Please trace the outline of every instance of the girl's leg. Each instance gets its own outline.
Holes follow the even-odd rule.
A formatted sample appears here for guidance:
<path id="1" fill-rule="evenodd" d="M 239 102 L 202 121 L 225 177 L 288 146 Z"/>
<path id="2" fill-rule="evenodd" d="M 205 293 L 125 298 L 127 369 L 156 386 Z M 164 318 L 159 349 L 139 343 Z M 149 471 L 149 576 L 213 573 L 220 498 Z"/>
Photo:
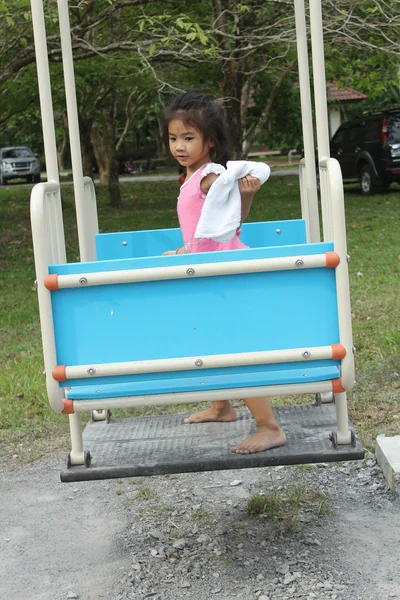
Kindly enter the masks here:
<path id="1" fill-rule="evenodd" d="M 185 420 L 186 423 L 195 423 L 215 421 L 223 422 L 236 421 L 236 412 L 229 401 L 213 401 L 210 408 L 192 415 Z"/>
<path id="2" fill-rule="evenodd" d="M 278 446 L 284 445 L 286 441 L 286 435 L 276 421 L 274 414 L 267 398 L 251 398 L 244 400 L 247 406 L 251 412 L 257 424 L 257 433 L 230 449 L 233 452 L 245 454 L 260 452 Z"/>

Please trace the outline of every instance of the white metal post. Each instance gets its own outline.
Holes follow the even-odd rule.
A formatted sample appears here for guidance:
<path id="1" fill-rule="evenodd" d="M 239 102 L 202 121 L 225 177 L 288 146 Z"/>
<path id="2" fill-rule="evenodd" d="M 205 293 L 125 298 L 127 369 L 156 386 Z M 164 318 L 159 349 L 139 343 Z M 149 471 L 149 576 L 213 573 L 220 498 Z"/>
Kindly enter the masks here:
<path id="1" fill-rule="evenodd" d="M 42 0 L 31 0 L 32 19 L 34 38 L 40 103 L 42 119 L 42 125 L 44 146 L 47 178 L 48 182 L 59 183 L 59 173 L 57 159 L 56 139 L 55 132 L 51 88 L 44 15 Z M 53 254 L 53 262 L 65 262 L 66 258 L 65 243 L 60 192 L 59 189 L 54 192 L 53 201 L 51 205 L 51 221 L 50 226 L 54 226 L 55 231 L 52 232 L 58 252 Z"/>
<path id="2" fill-rule="evenodd" d="M 305 182 L 306 198 L 304 198 L 305 206 L 302 207 L 303 213 L 303 218 L 306 218 L 307 224 L 308 242 L 320 242 L 320 233 L 318 207 L 318 198 L 316 180 L 315 150 L 313 128 L 312 107 L 310 85 L 310 79 L 308 57 L 307 35 L 304 0 L 295 0 L 294 4 L 295 8 L 296 32 L 301 107 L 305 162 Z"/>
<path id="3" fill-rule="evenodd" d="M 320 163 L 322 159 L 330 157 L 329 134 L 325 68 L 324 57 L 323 27 L 321 3 L 321 0 L 310 0 L 310 18 L 312 49 L 314 89 L 318 154 Z M 325 193 L 322 183 L 323 178 L 320 173 L 321 185 L 321 196 L 322 216 L 324 240 L 331 241 L 331 237 L 330 225 L 331 221 L 329 199 Z"/>
<path id="4" fill-rule="evenodd" d="M 340 262 L 336 269 L 336 279 L 338 310 L 340 342 L 346 350 L 346 355 L 342 361 L 342 385 L 347 390 L 351 389 L 354 384 L 354 363 L 351 310 L 349 280 L 347 256 L 347 249 L 343 185 L 340 167 L 338 162 L 334 159 L 327 159 L 326 164 L 329 176 L 329 185 L 332 195 L 332 217 L 334 247 L 335 251 L 340 257 Z"/>
<path id="5" fill-rule="evenodd" d="M 49 68 L 45 24 L 43 6 L 42 0 L 31 0 L 32 18 L 38 78 L 44 145 L 47 176 L 48 181 L 59 182 L 59 174 L 57 161 L 56 138 L 55 134 L 53 110 L 51 89 Z"/>
<path id="6" fill-rule="evenodd" d="M 68 0 L 58 0 L 58 5 L 60 32 L 64 74 L 70 145 L 75 199 L 80 256 L 82 263 L 96 259 L 93 230 L 94 226 L 93 221 L 94 217 L 86 201 L 83 174 L 77 103 L 73 63 L 71 36 L 68 7 Z M 97 225 L 97 213 L 95 217 Z"/>
<path id="7" fill-rule="evenodd" d="M 53 195 L 59 193 L 59 184 L 52 182 L 38 184 L 33 188 L 31 196 L 31 221 L 38 294 L 40 320 L 44 360 L 46 375 L 46 386 L 50 405 L 54 412 L 61 412 L 63 408 L 62 398 L 63 394 L 58 382 L 52 378 L 52 371 L 57 365 L 57 361 L 51 298 L 49 290 L 45 288 L 44 281 L 48 273 L 48 265 L 54 262 L 57 249 L 50 236 L 50 228 L 49 224 L 51 213 L 51 207 L 55 200 Z"/>
<path id="8" fill-rule="evenodd" d="M 319 159 L 324 158 L 329 158 L 330 154 L 329 139 L 328 114 L 327 106 L 326 79 L 324 57 L 323 24 L 322 17 L 321 0 L 312 0 L 310 3 L 310 18 L 314 83 L 317 138 Z"/>
<path id="9" fill-rule="evenodd" d="M 335 252 L 340 256 L 340 262 L 336 268 L 336 280 L 338 312 L 340 344 L 346 349 L 346 355 L 341 361 L 341 375 L 342 385 L 345 390 L 350 390 L 354 384 L 354 363 L 351 308 L 347 255 L 346 230 L 343 186 L 341 170 L 338 162 L 334 159 L 328 159 L 320 164 L 326 172 L 326 181 L 331 199 L 331 226 Z M 335 398 L 337 425 L 337 444 L 347 444 L 351 442 L 351 434 L 348 423 L 347 393 L 335 393 Z"/>
<path id="10" fill-rule="evenodd" d="M 338 445 L 351 444 L 351 433 L 349 429 L 348 414 L 347 401 L 347 397 L 346 393 L 334 393 L 335 401 L 336 414 L 337 426 L 337 441 Z"/>
<path id="11" fill-rule="evenodd" d="M 79 123 L 73 62 L 73 58 L 70 25 L 68 7 L 68 0 L 58 0 L 58 6 L 60 33 L 68 122 L 75 204 L 77 223 L 80 258 L 83 262 L 96 260 L 95 235 L 98 231 L 97 209 L 93 184 L 88 177 L 83 177 Z M 72 447 L 71 454 L 71 462 L 81 464 L 82 456 L 82 430 L 79 415 L 72 415 L 70 419 L 70 427 Z M 74 446 L 80 438 L 79 450 L 75 450 Z"/>
<path id="12" fill-rule="evenodd" d="M 81 418 L 79 413 L 69 414 L 70 429 L 71 447 L 70 457 L 71 465 L 84 465 L 84 462 L 83 440 Z"/>

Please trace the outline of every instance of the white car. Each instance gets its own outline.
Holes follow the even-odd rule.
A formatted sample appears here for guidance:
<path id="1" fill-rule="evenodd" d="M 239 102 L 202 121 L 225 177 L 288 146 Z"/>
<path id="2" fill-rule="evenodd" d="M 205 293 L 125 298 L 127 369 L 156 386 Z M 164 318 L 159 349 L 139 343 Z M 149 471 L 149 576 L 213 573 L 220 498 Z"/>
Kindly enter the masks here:
<path id="1" fill-rule="evenodd" d="M 36 157 L 28 147 L 20 146 L 14 146 L 12 147 L 5 147 L 0 149 L 0 185 L 5 185 L 12 179 L 23 178 L 32 183 L 39 183 L 41 178 L 40 175 L 40 164 Z"/>

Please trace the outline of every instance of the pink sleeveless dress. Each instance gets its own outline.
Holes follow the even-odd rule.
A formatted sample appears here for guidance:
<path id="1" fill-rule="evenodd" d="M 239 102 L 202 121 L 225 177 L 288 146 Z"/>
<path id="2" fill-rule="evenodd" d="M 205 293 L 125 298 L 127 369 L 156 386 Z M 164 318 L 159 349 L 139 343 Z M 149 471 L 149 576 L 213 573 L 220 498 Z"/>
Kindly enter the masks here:
<path id="1" fill-rule="evenodd" d="M 244 249 L 249 248 L 239 240 L 240 230 L 236 233 L 233 239 L 228 242 L 217 242 L 211 239 L 195 239 L 195 233 L 206 196 L 200 188 L 201 178 L 202 173 L 206 165 L 202 165 L 181 187 L 177 207 L 178 217 L 184 243 L 187 253 L 218 251 L 238 249 Z"/>

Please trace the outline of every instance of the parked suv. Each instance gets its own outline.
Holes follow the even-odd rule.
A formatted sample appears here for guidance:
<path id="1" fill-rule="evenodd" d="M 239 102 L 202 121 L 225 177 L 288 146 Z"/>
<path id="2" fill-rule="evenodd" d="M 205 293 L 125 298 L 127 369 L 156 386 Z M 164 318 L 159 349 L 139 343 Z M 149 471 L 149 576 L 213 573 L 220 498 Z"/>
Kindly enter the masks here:
<path id="1" fill-rule="evenodd" d="M 343 123 L 337 130 L 330 143 L 332 157 L 338 160 L 341 167 L 344 182 L 360 181 L 361 191 L 363 195 L 370 195 L 389 187 L 392 182 L 400 182 L 400 107 L 390 110 L 365 114 L 356 119 Z"/>
<path id="2" fill-rule="evenodd" d="M 10 179 L 24 178 L 29 182 L 36 183 L 40 182 L 40 165 L 37 159 L 33 153 L 28 147 L 20 146 L 0 148 L 0 185 L 6 185 Z"/>

